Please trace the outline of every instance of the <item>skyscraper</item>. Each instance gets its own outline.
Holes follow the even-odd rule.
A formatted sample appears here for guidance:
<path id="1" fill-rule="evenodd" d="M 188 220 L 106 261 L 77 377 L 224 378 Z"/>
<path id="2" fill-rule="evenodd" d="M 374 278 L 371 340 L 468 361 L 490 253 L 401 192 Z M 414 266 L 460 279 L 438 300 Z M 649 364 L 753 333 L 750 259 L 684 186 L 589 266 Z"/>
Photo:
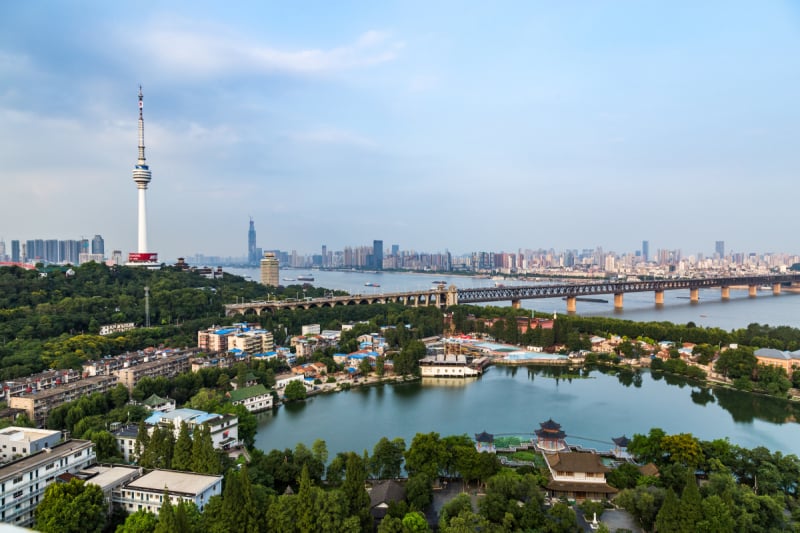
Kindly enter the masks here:
<path id="1" fill-rule="evenodd" d="M 146 206 L 146 191 L 151 180 L 151 172 L 146 162 L 144 140 L 143 111 L 143 93 L 140 85 L 138 96 L 139 109 L 138 130 L 138 159 L 133 171 L 133 178 L 138 190 L 138 251 L 129 253 L 129 263 L 135 265 L 157 264 L 157 252 L 148 252 L 147 237 Z"/>
<path id="2" fill-rule="evenodd" d="M 718 256 L 720 259 L 725 257 L 725 242 L 723 241 L 716 241 L 715 244 L 715 252 Z"/>
<path id="3" fill-rule="evenodd" d="M 383 240 L 373 240 L 373 259 L 374 265 L 373 265 L 376 270 L 382 270 L 383 266 Z"/>
<path id="4" fill-rule="evenodd" d="M 265 252 L 263 258 L 260 262 L 260 280 L 263 285 L 278 287 L 279 283 L 279 262 L 274 252 Z"/>
<path id="5" fill-rule="evenodd" d="M 259 259 L 259 255 L 257 255 L 256 248 L 256 232 L 254 226 L 254 222 L 251 216 L 250 218 L 249 224 L 248 239 L 248 264 L 252 265 L 256 265 Z"/>
<path id="6" fill-rule="evenodd" d="M 20 249 L 20 240 L 11 240 L 11 262 L 21 262 Z"/>
<path id="7" fill-rule="evenodd" d="M 649 241 L 643 239 L 642 244 L 642 256 L 645 262 L 648 262 L 650 258 L 649 253 Z"/>
<path id="8" fill-rule="evenodd" d="M 95 235 L 92 240 L 91 245 L 91 254 L 104 256 L 104 240 L 101 235 Z"/>

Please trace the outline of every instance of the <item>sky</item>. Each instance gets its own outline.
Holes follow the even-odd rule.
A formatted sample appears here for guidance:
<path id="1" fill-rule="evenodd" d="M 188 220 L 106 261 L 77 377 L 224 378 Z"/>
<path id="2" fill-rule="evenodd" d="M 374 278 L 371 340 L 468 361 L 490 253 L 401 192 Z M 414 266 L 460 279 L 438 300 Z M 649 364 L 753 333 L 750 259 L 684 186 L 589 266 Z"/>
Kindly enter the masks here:
<path id="1" fill-rule="evenodd" d="M 254 217 L 258 247 L 312 253 L 383 241 L 405 250 L 466 252 L 596 248 L 619 253 L 637 251 L 647 239 L 651 249 L 680 249 L 686 254 L 713 253 L 715 240 L 725 240 L 727 251 L 800 253 L 796 212 L 800 189 L 800 3 L 788 1 L 554 2 L 545 1 L 221 2 L 206 1 L 52 2 L 0 2 L 0 239 L 71 239 L 102 234 L 108 250 L 136 251 L 137 195 L 131 172 L 137 156 L 138 86 L 143 86 L 146 157 L 153 175 L 147 195 L 150 249 L 164 259 L 194 255 L 246 256 L 249 217 Z"/>

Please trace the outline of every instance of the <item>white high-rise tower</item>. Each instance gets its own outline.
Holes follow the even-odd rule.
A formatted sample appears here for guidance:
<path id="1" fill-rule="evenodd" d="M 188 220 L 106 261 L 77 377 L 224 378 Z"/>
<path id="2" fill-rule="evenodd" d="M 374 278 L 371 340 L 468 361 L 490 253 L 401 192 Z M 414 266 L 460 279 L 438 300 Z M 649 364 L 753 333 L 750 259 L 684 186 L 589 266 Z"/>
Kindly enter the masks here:
<path id="1" fill-rule="evenodd" d="M 138 131 L 138 159 L 133 171 L 133 178 L 138 188 L 138 251 L 129 253 L 128 263 L 134 265 L 157 265 L 157 253 L 148 251 L 147 240 L 146 201 L 146 191 L 151 180 L 151 172 L 145 158 L 143 114 L 143 93 L 140 85 L 138 96 L 139 108 Z"/>

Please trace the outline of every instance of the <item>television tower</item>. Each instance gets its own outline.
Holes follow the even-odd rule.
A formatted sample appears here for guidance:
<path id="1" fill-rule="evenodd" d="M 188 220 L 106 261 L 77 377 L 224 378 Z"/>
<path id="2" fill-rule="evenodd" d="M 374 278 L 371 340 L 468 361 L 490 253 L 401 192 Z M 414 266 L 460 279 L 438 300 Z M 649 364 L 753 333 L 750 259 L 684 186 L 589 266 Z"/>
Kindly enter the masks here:
<path id="1" fill-rule="evenodd" d="M 146 191 L 151 180 L 151 172 L 145 158 L 143 111 L 143 92 L 140 84 L 138 96 L 139 108 L 138 131 L 138 159 L 133 171 L 133 178 L 138 190 L 138 251 L 129 254 L 129 264 L 136 265 L 152 265 L 157 264 L 157 253 L 148 252 L 147 241 L 146 200 Z"/>

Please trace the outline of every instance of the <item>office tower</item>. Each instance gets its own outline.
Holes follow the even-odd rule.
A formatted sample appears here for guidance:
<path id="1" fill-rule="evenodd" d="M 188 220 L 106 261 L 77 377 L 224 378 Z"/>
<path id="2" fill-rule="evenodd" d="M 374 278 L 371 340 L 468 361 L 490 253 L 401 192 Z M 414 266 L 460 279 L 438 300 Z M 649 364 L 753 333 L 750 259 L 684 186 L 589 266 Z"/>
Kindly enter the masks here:
<path id="1" fill-rule="evenodd" d="M 649 253 L 649 241 L 643 239 L 642 244 L 642 256 L 645 262 L 648 262 L 650 258 Z"/>
<path id="2" fill-rule="evenodd" d="M 725 245 L 724 241 L 716 241 L 715 244 L 715 251 L 718 256 L 720 259 L 725 257 Z"/>
<path id="3" fill-rule="evenodd" d="M 274 252 L 265 252 L 263 257 L 260 262 L 260 280 L 263 285 L 278 287 L 279 283 L 279 262 Z"/>
<path id="4" fill-rule="evenodd" d="M 128 264 L 137 265 L 152 265 L 157 263 L 157 252 L 148 252 L 147 237 L 146 206 L 146 191 L 151 180 L 151 172 L 146 162 L 144 140 L 143 111 L 143 93 L 140 85 L 138 96 L 139 109 L 138 130 L 138 159 L 133 171 L 133 179 L 136 184 L 138 192 L 138 251 L 129 253 Z"/>
<path id="5" fill-rule="evenodd" d="M 397 244 L 392 244 L 391 249 L 391 254 L 396 257 L 399 255 L 399 245 Z"/>
<path id="6" fill-rule="evenodd" d="M 11 261 L 17 263 L 21 261 L 20 250 L 20 240 L 11 240 Z"/>
<path id="7" fill-rule="evenodd" d="M 377 270 L 381 270 L 383 267 L 383 240 L 373 240 L 373 250 L 372 252 L 374 267 Z"/>
<path id="8" fill-rule="evenodd" d="M 260 256 L 256 252 L 256 231 L 254 227 L 254 220 L 250 216 L 248 235 L 248 264 L 252 265 L 256 265 L 258 261 Z"/>
<path id="9" fill-rule="evenodd" d="M 92 240 L 91 245 L 91 254 L 96 255 L 104 256 L 104 240 L 101 235 L 95 235 Z"/>
<path id="10" fill-rule="evenodd" d="M 4 240 L 0 239 L 0 261 L 5 261 L 7 260 L 6 255 L 6 245 Z"/>
<path id="11" fill-rule="evenodd" d="M 324 268 L 329 266 L 327 259 L 327 246 L 323 244 L 321 248 L 321 252 L 322 258 L 321 266 Z"/>

